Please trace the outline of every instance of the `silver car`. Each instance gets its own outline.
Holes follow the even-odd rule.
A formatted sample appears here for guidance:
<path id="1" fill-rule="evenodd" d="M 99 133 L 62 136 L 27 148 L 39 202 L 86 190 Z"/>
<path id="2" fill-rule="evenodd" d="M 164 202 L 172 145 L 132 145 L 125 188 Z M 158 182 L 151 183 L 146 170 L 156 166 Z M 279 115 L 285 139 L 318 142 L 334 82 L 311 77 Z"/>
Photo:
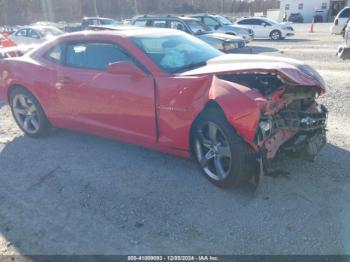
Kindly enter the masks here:
<path id="1" fill-rule="evenodd" d="M 229 35 L 213 31 L 205 25 L 198 19 L 190 17 L 174 16 L 169 16 L 164 17 L 154 16 L 139 16 L 134 18 L 132 22 L 134 26 L 144 27 L 148 27 L 169 28 L 180 30 L 197 37 L 205 42 L 221 51 L 226 53 L 230 53 L 237 52 L 239 48 L 244 48 L 246 44 L 245 40 L 239 36 Z"/>
<path id="2" fill-rule="evenodd" d="M 54 27 L 50 26 L 27 26 L 29 27 L 25 27 L 21 28 L 15 32 L 9 37 L 11 41 L 12 41 L 18 45 L 31 45 L 40 44 L 44 42 L 65 33 L 60 30 Z"/>
<path id="3" fill-rule="evenodd" d="M 202 24 L 203 23 L 211 29 L 218 32 L 233 35 L 242 37 L 245 41 L 247 43 L 251 42 L 254 38 L 254 31 L 251 29 L 247 27 L 235 24 L 234 24 L 229 20 L 227 18 L 220 15 L 200 14 L 195 14 L 197 15 L 192 15 L 190 16 L 201 20 Z"/>

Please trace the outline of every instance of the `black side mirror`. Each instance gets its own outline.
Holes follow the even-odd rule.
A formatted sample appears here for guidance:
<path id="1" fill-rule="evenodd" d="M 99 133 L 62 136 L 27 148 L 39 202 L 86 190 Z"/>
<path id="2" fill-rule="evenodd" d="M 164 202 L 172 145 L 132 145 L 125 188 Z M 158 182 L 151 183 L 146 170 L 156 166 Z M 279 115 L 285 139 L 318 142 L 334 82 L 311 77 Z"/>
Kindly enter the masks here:
<path id="1" fill-rule="evenodd" d="M 215 25 L 214 29 L 217 30 L 222 26 L 219 25 Z"/>

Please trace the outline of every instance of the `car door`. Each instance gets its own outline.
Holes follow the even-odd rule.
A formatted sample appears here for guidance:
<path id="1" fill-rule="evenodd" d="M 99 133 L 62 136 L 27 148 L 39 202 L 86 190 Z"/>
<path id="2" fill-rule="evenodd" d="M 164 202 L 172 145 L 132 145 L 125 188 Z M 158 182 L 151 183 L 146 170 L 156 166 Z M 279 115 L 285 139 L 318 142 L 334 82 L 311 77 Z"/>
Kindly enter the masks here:
<path id="1" fill-rule="evenodd" d="M 262 19 L 253 19 L 253 30 L 257 32 L 257 36 L 263 38 L 269 38 L 272 30 L 272 26 L 269 22 Z"/>
<path id="2" fill-rule="evenodd" d="M 90 42 L 74 42 L 66 44 L 65 61 L 64 66 L 62 66 L 57 79 L 59 88 L 58 95 L 58 100 L 64 112 L 76 126 L 74 129 L 82 130 L 90 130 L 94 133 L 102 133 L 108 136 L 125 139 L 126 140 L 151 143 L 156 141 L 156 137 L 154 83 L 153 77 L 145 72 L 143 77 L 135 78 L 131 75 L 110 73 L 106 71 L 109 64 L 122 61 L 128 61 L 138 67 L 143 69 L 141 65 L 125 52 L 117 44 L 108 42 Z"/>

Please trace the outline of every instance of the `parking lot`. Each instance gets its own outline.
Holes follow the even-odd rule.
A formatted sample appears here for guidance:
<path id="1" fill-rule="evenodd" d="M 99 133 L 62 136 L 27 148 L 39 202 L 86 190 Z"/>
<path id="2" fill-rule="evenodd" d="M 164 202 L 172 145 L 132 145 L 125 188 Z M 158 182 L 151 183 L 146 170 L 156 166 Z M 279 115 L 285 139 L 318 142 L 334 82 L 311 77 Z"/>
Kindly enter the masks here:
<path id="1" fill-rule="evenodd" d="M 315 67 L 325 79 L 328 85 L 328 93 L 319 99 L 330 110 L 329 121 L 328 143 L 314 163 L 293 159 L 284 160 L 278 163 L 283 175 L 276 177 L 266 177 L 256 193 L 249 188 L 220 190 L 205 179 L 194 161 L 186 160 L 134 146 L 79 133 L 57 130 L 46 139 L 34 140 L 23 136 L 15 124 L 8 107 L 0 101 L 0 254 L 220 254 L 350 254 L 350 62 L 339 60 L 335 55 L 338 47 L 343 41 L 342 36 L 331 36 L 329 32 L 330 24 L 316 24 L 314 34 L 308 33 L 309 25 L 295 25 L 297 35 L 284 41 L 257 40 L 249 44 L 253 53 L 284 56 L 301 60 Z"/>

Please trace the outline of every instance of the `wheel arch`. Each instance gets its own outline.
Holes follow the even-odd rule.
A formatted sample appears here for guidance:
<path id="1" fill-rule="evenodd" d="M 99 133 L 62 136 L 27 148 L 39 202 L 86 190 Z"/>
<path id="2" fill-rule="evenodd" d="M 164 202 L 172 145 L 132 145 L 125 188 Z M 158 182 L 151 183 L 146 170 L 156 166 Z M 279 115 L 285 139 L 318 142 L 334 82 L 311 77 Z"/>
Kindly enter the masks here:
<path id="1" fill-rule="evenodd" d="M 30 93 L 40 102 L 37 96 L 26 87 L 24 85 L 18 84 L 12 84 L 8 87 L 7 92 L 7 98 L 10 105 L 11 100 L 10 102 L 10 96 L 12 92 L 16 89 L 23 89 Z"/>
<path id="2" fill-rule="evenodd" d="M 193 141 L 196 124 L 197 124 L 203 114 L 204 114 L 209 110 L 216 110 L 226 118 L 227 121 L 226 113 L 225 115 L 224 111 L 217 101 L 213 99 L 211 99 L 207 101 L 203 108 L 195 118 L 192 123 L 190 128 L 189 137 L 190 147 L 190 151 L 193 157 Z"/>
<path id="3" fill-rule="evenodd" d="M 47 117 L 47 113 L 45 107 L 44 109 L 43 105 L 38 96 L 24 85 L 16 83 L 17 84 L 12 84 L 8 87 L 7 92 L 7 94 L 8 104 L 11 105 L 12 101 L 10 101 L 10 96 L 13 91 L 17 89 L 22 89 L 30 93 L 38 102 L 46 117 Z"/>

